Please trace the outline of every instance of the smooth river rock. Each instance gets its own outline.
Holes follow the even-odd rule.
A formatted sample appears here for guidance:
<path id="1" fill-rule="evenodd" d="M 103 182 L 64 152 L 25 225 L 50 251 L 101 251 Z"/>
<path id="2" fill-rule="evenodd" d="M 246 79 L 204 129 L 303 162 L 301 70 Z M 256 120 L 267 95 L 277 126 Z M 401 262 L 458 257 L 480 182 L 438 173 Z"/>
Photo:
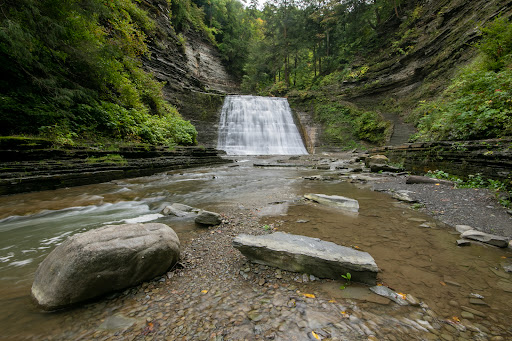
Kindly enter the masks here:
<path id="1" fill-rule="evenodd" d="M 461 234 L 462 238 L 474 240 L 484 243 L 496 246 L 501 248 L 505 248 L 508 246 L 509 242 L 508 238 L 500 236 L 488 234 L 480 231 L 473 230 L 469 230 Z"/>
<path id="2" fill-rule="evenodd" d="M 195 222 L 202 225 L 206 225 L 211 226 L 218 225 L 222 222 L 222 218 L 220 214 L 214 212 L 206 211 L 202 211 L 201 210 L 195 219 Z"/>
<path id="3" fill-rule="evenodd" d="M 307 199 L 318 203 L 329 206 L 338 208 L 352 212 L 358 212 L 359 208 L 359 204 L 357 200 L 341 196 L 334 195 L 314 194 L 310 193 L 303 196 Z"/>
<path id="4" fill-rule="evenodd" d="M 377 274 L 379 270 L 372 256 L 367 253 L 315 238 L 278 232 L 266 235 L 256 236 L 244 234 L 239 235 L 233 240 L 233 244 L 244 256 L 257 263 L 268 265 L 295 272 L 311 274 L 317 277 L 341 280 L 341 276 L 349 272 L 354 281 L 375 285 Z"/>
<path id="5" fill-rule="evenodd" d="M 172 228 L 164 224 L 158 223 L 111 225 L 71 236 L 63 243 L 55 248 L 38 267 L 32 287 L 32 296 L 40 307 L 46 310 L 54 310 L 65 307 L 100 296 L 107 293 L 123 289 L 153 278 L 164 273 L 179 260 L 180 250 L 180 243 L 178 237 Z"/>

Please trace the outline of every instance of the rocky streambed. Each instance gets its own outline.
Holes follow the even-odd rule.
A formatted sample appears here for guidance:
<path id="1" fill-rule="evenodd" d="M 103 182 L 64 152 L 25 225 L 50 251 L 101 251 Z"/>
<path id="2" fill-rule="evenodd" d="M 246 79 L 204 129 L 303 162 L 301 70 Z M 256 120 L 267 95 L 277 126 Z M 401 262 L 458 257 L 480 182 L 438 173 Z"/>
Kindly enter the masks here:
<path id="1" fill-rule="evenodd" d="M 509 308 L 511 274 L 504 269 L 512 257 L 510 250 L 476 244 L 463 248 L 456 245 L 458 235 L 448 223 L 448 217 L 458 224 L 467 224 L 485 231 L 478 219 L 470 220 L 462 210 L 446 210 L 434 220 L 429 202 L 441 206 L 446 191 L 454 198 L 459 198 L 456 189 L 442 189 L 434 184 L 410 187 L 401 176 L 357 174 L 340 170 L 363 166 L 349 155 L 327 157 L 305 156 L 301 159 L 262 159 L 255 161 L 270 166 L 294 164 L 302 167 L 252 167 L 251 161 L 241 160 L 234 165 L 130 180 L 107 186 L 109 194 L 119 187 L 130 189 L 133 193 L 123 191 L 123 200 L 130 200 L 142 194 L 154 193 L 163 198 L 149 204 L 156 211 L 161 210 L 164 201 L 183 202 L 221 213 L 223 222 L 218 226 L 205 229 L 188 226 L 189 232 L 184 235 L 178 222 L 162 216 L 156 220 L 176 227 L 182 241 L 182 260 L 175 268 L 152 281 L 79 308 L 58 313 L 41 315 L 24 304 L 3 313 L 2 328 L 6 339 L 103 340 L 316 340 L 506 340 L 511 338 Z M 251 263 L 232 246 L 232 239 L 240 233 L 262 235 L 276 230 L 317 237 L 371 253 L 381 269 L 379 283 L 405 295 L 413 295 L 422 304 L 401 306 L 368 290 L 366 286 L 339 280 L 319 279 L 309 274 L 296 273 Z M 472 197 L 461 197 L 476 217 L 494 204 L 492 227 L 510 237 L 510 216 L 492 201 L 492 194 L 479 190 L 485 198 L 483 202 Z M 350 216 L 302 199 L 307 192 L 346 196 L 360 201 L 358 216 Z M 399 190 L 403 186 L 414 192 L 409 194 L 425 206 L 418 209 L 371 189 Z M 10 299 L 27 303 L 22 294 Z M 422 198 L 420 187 L 432 195 Z M 98 195 L 98 189 L 83 188 Z"/>

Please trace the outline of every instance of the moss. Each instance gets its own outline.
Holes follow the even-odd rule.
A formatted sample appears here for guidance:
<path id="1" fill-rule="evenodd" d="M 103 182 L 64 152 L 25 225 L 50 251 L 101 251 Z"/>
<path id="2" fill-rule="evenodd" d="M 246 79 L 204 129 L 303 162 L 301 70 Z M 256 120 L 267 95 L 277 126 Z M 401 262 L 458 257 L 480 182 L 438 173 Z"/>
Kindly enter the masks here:
<path id="1" fill-rule="evenodd" d="M 87 163 L 103 163 L 122 164 L 126 164 L 127 162 L 122 155 L 116 154 L 110 154 L 100 157 L 88 157 L 86 160 Z"/>

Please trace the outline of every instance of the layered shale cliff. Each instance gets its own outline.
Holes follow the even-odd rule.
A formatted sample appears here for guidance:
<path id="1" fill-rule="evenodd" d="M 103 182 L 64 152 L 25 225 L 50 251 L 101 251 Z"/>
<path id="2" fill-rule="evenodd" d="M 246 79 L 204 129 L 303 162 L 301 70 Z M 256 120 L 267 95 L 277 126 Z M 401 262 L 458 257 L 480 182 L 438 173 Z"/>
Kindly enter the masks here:
<path id="1" fill-rule="evenodd" d="M 145 1 L 142 5 L 150 14 L 156 22 L 158 26 L 157 34 L 149 41 L 150 57 L 144 60 L 144 68 L 153 73 L 158 81 L 166 83 L 163 89 L 165 99 L 177 106 L 182 116 L 193 124 L 198 131 L 198 144 L 215 147 L 217 139 L 217 130 L 221 105 L 226 94 L 238 92 L 238 81 L 229 74 L 223 64 L 218 49 L 201 32 L 197 32 L 192 29 L 186 30 L 178 35 L 171 24 L 171 10 L 167 1 L 163 0 L 157 0 L 151 2 Z"/>
<path id="2" fill-rule="evenodd" d="M 352 76 L 344 77 L 342 81 L 329 82 L 319 87 L 316 93 L 312 91 L 313 101 L 304 101 L 301 97 L 294 98 L 295 108 L 299 111 L 306 129 L 313 132 L 312 142 L 318 151 L 340 149 L 339 142 L 329 140 L 323 132 L 325 128 L 315 118 L 312 104 L 317 96 L 322 96 L 333 102 L 354 105 L 366 110 L 379 112 L 385 120 L 392 122 L 393 130 L 385 144 L 398 145 L 406 142 L 415 131 L 412 125 L 403 122 L 420 101 L 432 99 L 441 94 L 458 71 L 477 56 L 475 45 L 481 37 L 481 28 L 498 16 L 509 18 L 512 14 L 512 0 L 418 0 L 404 2 L 399 11 L 399 18 L 393 13 L 377 27 L 377 36 L 375 45 L 371 53 L 357 54 L 349 66 L 340 65 L 340 71 L 346 66 Z"/>
<path id="3" fill-rule="evenodd" d="M 460 67 L 468 63 L 475 55 L 474 43 L 478 41 L 481 35 L 480 28 L 490 21 L 500 15 L 508 17 L 512 14 L 512 0 L 476 0 L 472 1 L 462 0 L 422 0 L 409 3 L 404 14 L 400 19 L 390 18 L 381 30 L 381 36 L 385 32 L 396 32 L 376 54 L 368 58 L 360 59 L 353 68 L 368 66 L 368 70 L 358 79 L 344 82 L 339 91 L 347 99 L 363 104 L 377 101 L 390 100 L 410 102 L 421 98 L 434 96 L 443 90 L 449 80 Z"/>

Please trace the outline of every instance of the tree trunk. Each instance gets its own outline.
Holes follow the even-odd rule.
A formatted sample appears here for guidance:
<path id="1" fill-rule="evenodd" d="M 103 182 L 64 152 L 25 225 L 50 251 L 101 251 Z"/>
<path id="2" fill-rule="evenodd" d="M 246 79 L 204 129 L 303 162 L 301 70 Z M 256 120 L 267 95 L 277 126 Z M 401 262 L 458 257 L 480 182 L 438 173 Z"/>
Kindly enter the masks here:
<path id="1" fill-rule="evenodd" d="M 297 70 L 297 52 L 294 57 L 294 73 L 293 84 L 294 88 L 296 86 Z"/>
<path id="2" fill-rule="evenodd" d="M 316 47 L 313 47 L 313 57 L 314 73 L 314 77 L 318 76 L 317 75 L 316 60 Z"/>
<path id="3" fill-rule="evenodd" d="M 326 56 L 329 57 L 330 53 L 330 43 L 329 30 L 327 30 L 326 33 Z"/>

